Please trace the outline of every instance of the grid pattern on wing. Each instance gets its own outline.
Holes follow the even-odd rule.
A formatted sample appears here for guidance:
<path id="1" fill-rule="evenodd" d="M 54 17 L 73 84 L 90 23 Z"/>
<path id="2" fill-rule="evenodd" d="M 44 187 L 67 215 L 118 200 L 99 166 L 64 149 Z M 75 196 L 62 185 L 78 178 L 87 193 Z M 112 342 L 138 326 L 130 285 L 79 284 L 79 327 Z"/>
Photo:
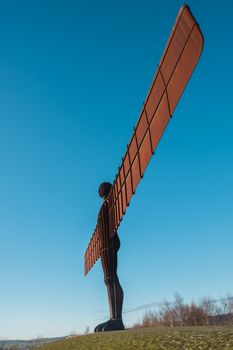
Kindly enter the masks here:
<path id="1" fill-rule="evenodd" d="M 117 174 L 110 194 L 111 202 L 109 214 L 111 219 L 111 232 L 113 236 L 117 230 L 139 182 L 142 177 L 149 162 L 169 121 L 193 71 L 199 59 L 203 45 L 203 38 L 198 25 L 187 6 L 182 6 L 176 20 L 153 81 L 138 121 L 134 129 L 133 135 L 128 146 Z"/>
<path id="2" fill-rule="evenodd" d="M 113 236 L 116 232 L 139 182 L 142 177 L 151 158 L 167 125 L 200 57 L 203 46 L 203 37 L 198 25 L 191 13 L 188 7 L 185 5 L 180 9 L 154 78 L 129 144 L 118 171 L 108 198 L 109 206 L 109 227 L 110 235 Z M 98 224 L 85 254 L 85 274 L 90 270 L 99 256 L 100 250 L 98 243 L 93 246 L 94 236 L 98 236 Z"/>
<path id="3" fill-rule="evenodd" d="M 87 275 L 87 274 L 93 266 L 98 259 L 100 255 L 100 249 L 99 230 L 98 232 L 99 229 L 98 224 L 92 236 L 84 257 L 84 274 Z"/>

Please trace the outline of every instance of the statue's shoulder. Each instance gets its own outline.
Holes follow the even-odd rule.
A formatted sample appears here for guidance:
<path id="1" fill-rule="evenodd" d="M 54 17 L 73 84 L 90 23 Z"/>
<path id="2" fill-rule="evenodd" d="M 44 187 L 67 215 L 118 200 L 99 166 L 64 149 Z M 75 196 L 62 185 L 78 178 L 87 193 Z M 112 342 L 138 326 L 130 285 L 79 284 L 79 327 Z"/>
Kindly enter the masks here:
<path id="1" fill-rule="evenodd" d="M 107 199 L 101 206 L 100 210 L 99 211 L 98 217 L 100 218 L 101 217 L 106 216 L 106 215 L 108 212 L 108 204 Z"/>

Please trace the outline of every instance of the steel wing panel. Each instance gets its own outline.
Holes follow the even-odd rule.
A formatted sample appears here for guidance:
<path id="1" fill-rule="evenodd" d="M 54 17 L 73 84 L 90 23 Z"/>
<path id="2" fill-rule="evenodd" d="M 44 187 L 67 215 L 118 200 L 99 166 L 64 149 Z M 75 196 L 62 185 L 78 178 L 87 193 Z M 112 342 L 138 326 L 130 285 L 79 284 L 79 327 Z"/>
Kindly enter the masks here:
<path id="1" fill-rule="evenodd" d="M 84 274 L 87 275 L 87 274 L 93 266 L 99 257 L 100 255 L 99 235 L 98 229 L 98 224 L 92 236 L 84 257 Z"/>
<path id="2" fill-rule="evenodd" d="M 181 7 L 163 54 L 153 81 L 138 121 L 135 127 L 134 132 L 120 166 L 114 182 L 113 190 L 116 194 L 109 193 L 114 197 L 113 203 L 110 207 L 110 214 L 112 229 L 112 236 L 116 232 L 139 182 L 142 177 L 149 162 L 169 121 L 201 55 L 203 44 L 203 37 L 199 27 L 187 5 Z M 118 217 L 115 212 L 119 213 Z"/>
<path id="3" fill-rule="evenodd" d="M 111 235 L 113 236 L 117 230 L 133 195 L 157 146 L 162 135 L 189 80 L 202 52 L 203 44 L 203 37 L 199 27 L 188 6 L 184 5 L 179 12 L 167 43 L 144 105 L 123 159 L 116 176 L 110 193 L 108 197 L 109 205 L 109 221 Z M 86 275 L 100 255 L 100 248 L 98 242 L 98 232 L 99 228 L 98 223 L 85 254 L 85 273 Z"/>

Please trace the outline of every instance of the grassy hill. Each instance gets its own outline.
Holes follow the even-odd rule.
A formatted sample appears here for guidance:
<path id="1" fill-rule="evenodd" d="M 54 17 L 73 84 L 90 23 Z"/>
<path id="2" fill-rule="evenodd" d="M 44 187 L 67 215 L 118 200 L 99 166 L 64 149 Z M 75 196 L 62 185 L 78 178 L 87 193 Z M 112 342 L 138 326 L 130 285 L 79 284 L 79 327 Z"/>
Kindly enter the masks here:
<path id="1" fill-rule="evenodd" d="M 233 327 L 188 327 L 186 328 L 152 328 L 113 332 L 106 332 L 79 336 L 52 343 L 41 347 L 40 350 L 122 350 L 184 350 L 215 350 L 225 350 L 223 349 L 233 350 Z"/>

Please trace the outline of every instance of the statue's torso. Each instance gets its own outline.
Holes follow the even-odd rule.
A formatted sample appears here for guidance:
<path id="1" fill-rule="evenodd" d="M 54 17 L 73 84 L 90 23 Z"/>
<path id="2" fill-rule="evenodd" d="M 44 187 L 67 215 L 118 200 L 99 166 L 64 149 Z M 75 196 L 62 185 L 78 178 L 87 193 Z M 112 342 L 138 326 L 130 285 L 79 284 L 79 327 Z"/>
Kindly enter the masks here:
<path id="1" fill-rule="evenodd" d="M 99 235 L 101 251 L 104 249 L 108 249 L 119 250 L 120 246 L 120 241 L 117 233 L 115 233 L 112 238 L 112 234 L 110 231 L 108 208 L 108 203 L 106 200 L 101 207 L 99 212 L 98 219 L 100 231 L 99 229 Z"/>

